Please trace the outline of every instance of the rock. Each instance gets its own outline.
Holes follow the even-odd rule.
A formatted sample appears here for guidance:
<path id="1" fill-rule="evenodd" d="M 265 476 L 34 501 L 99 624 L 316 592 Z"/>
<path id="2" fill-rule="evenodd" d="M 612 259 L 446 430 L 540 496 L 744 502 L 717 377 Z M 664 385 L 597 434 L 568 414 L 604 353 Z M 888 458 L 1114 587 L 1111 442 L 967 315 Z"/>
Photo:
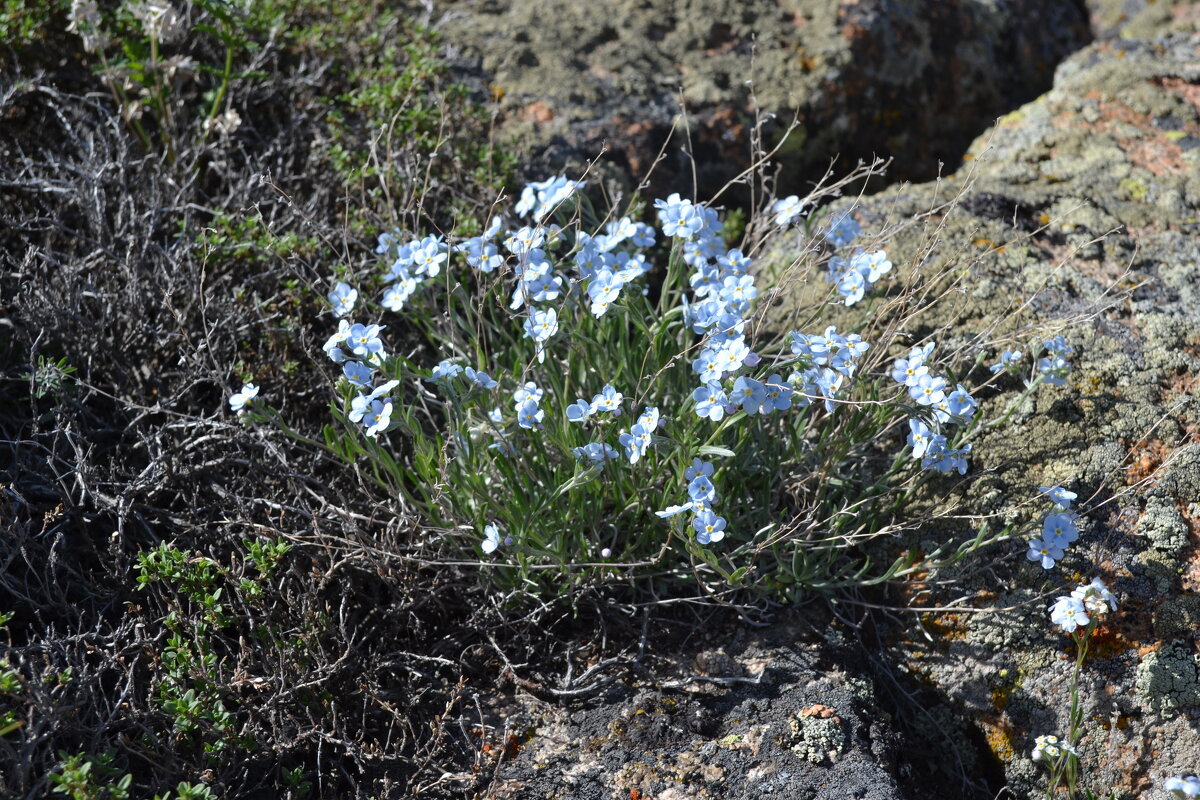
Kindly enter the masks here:
<path id="1" fill-rule="evenodd" d="M 1170 646 L 1149 654 L 1137 669 L 1136 690 L 1154 710 L 1165 715 L 1172 716 L 1183 709 L 1200 706 L 1200 657 L 1182 647 Z"/>
<path id="2" fill-rule="evenodd" d="M 1190 0 L 1183 2 L 1169 2 L 1154 0 L 1087 0 L 1087 6 L 1094 34 L 1098 39 L 1116 37 L 1139 38 L 1149 38 L 1171 32 L 1187 32 L 1195 29 L 1200 20 L 1200 9 Z"/>
<path id="3" fill-rule="evenodd" d="M 776 117 L 767 134 L 778 134 L 798 112 L 805 129 L 789 138 L 783 157 L 782 194 L 802 188 L 801 181 L 822 173 L 836 154 L 844 166 L 877 154 L 893 156 L 892 178 L 929 180 L 940 172 L 942 163 L 955 166 L 969 141 L 998 115 L 1048 89 L 1056 63 L 1090 39 L 1084 8 L 1068 0 L 841 0 L 592 0 L 492 0 L 455 17 L 453 4 L 440 30 L 465 76 L 484 76 L 493 94 L 503 96 L 501 138 L 513 137 L 533 172 L 577 171 L 607 143 L 612 171 L 626 187 L 646 173 L 663 144 L 683 102 L 688 111 L 688 133 L 673 140 L 655 174 L 655 194 L 679 190 L 691 195 L 693 162 L 704 197 L 750 164 L 751 135 L 757 109 Z"/>
<path id="4" fill-rule="evenodd" d="M 1200 751 L 1193 729 L 1200 715 L 1195 644 L 1196 592 L 1200 587 L 1200 475 L 1198 450 L 1200 357 L 1200 35 L 1175 29 L 1151 39 L 1110 38 L 1089 46 L 1060 64 L 1052 90 L 1006 116 L 973 143 L 962 168 L 939 183 L 889 188 L 858 203 L 853 212 L 868 234 L 891 230 L 885 245 L 896 267 L 874 301 L 848 310 L 832 305 L 830 322 L 860 320 L 875 311 L 877 326 L 894 319 L 902 335 L 882 357 L 885 364 L 926 334 L 936 338 L 941 353 L 961 349 L 958 378 L 971 387 L 987 382 L 1000 350 L 1017 347 L 1031 357 L 1046 337 L 1061 332 L 1075 348 L 1067 387 L 1037 390 L 1004 425 L 974 438 L 973 482 L 933 481 L 918 510 L 962 503 L 970 514 L 985 506 L 999 520 L 1016 522 L 1013 542 L 996 547 L 986 570 L 954 569 L 938 574 L 954 586 L 941 600 L 975 596 L 975 608 L 1001 610 L 949 618 L 929 648 L 913 647 L 911 661 L 983 730 L 1014 792 L 1036 792 L 1043 777 L 1028 758 L 1035 736 L 1068 731 L 1068 684 L 1075 652 L 1068 637 L 1049 623 L 1046 610 L 1056 591 L 1101 576 L 1121 598 L 1121 607 L 1099 629 L 1081 679 L 1085 732 L 1080 745 L 1082 788 L 1126 798 L 1145 796 L 1152 781 L 1193 770 Z M 1034 535 L 1049 508 L 1036 488 L 1056 483 L 1078 492 L 1083 534 L 1058 567 L 1048 572 L 1025 560 L 1023 540 Z M 795 289 L 773 313 L 781 326 L 790 313 L 829 301 L 830 286 L 817 279 Z M 1006 376 L 979 393 L 982 414 L 995 419 L 1023 388 Z M 758 259 L 761 269 L 776 275 L 799 249 L 795 240 L 778 242 Z M 908 285 L 934 299 L 928 311 L 904 320 L 907 307 L 886 307 Z M 830 213 L 855 205 L 842 200 Z"/>
<path id="5" fill-rule="evenodd" d="M 724 683 L 705 682 L 695 665 L 713 660 L 713 650 L 679 654 L 678 668 L 686 677 L 672 676 L 670 668 L 657 670 L 651 682 L 620 686 L 603 699 L 573 713 L 528 699 L 531 732 L 513 761 L 500 765 L 497 797 L 544 798 L 569 796 L 578 800 L 608 800 L 612 798 L 711 798 L 715 800 L 768 797 L 837 800 L 847 797 L 894 800 L 904 797 L 896 777 L 904 762 L 909 773 L 921 767 L 901 758 L 902 738 L 884 711 L 861 657 L 855 658 L 849 648 L 830 647 L 812 627 L 781 621 L 768 633 L 745 637 L 742 645 L 721 652 L 722 671 L 738 676 Z"/>

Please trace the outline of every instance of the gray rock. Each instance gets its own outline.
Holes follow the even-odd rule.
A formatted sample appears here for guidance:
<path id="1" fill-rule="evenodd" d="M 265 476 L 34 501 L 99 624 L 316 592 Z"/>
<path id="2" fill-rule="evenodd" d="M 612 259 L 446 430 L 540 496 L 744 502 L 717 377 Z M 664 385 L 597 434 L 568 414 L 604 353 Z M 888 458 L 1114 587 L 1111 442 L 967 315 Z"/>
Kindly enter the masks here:
<path id="1" fill-rule="evenodd" d="M 847 165 L 876 154 L 894 156 L 894 178 L 928 179 L 941 172 L 941 163 L 956 164 L 971 139 L 1003 112 L 1049 88 L 1055 64 L 1090 38 L 1085 12 L 1076 2 L 1025 0 L 693 0 L 594 0 L 491 0 L 458 14 L 453 3 L 441 30 L 464 74 L 477 76 L 503 98 L 500 137 L 513 137 L 534 170 L 558 171 L 565 162 L 575 171 L 609 145 L 609 160 L 626 187 L 649 169 L 683 103 L 688 110 L 688 134 L 674 141 L 656 172 L 656 188 L 692 191 L 692 167 L 697 169 L 702 194 L 714 190 L 750 163 L 750 139 L 756 111 L 776 116 L 767 133 L 782 131 L 797 113 L 805 129 L 785 145 L 783 186 L 800 188 L 800 179 L 822 173 L 833 155 Z"/>

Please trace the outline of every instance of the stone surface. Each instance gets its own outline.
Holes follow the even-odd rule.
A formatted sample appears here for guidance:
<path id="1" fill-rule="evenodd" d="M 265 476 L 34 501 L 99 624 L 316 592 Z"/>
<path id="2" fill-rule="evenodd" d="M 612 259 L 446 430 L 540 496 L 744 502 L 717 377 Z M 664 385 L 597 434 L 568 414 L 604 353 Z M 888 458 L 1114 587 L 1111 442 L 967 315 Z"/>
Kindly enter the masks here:
<path id="1" fill-rule="evenodd" d="M 503 98 L 500 137 L 514 137 L 535 171 L 575 170 L 609 144 L 608 161 L 624 186 L 645 175 L 663 144 L 682 103 L 688 110 L 688 131 L 673 142 L 656 170 L 656 193 L 677 189 L 692 193 L 692 152 L 703 196 L 750 164 L 751 136 L 756 110 L 777 116 L 768 131 L 777 135 L 797 113 L 804 127 L 787 141 L 780 186 L 800 188 L 801 180 L 821 173 L 838 153 L 844 166 L 876 154 L 894 156 L 893 177 L 926 180 L 938 174 L 940 161 L 954 166 L 973 137 L 1001 114 L 1049 87 L 1055 64 L 1090 38 L 1085 9 L 1073 0 L 686 0 L 594 0 L 495 0 L 479 4 L 450 3 L 440 30 L 463 71 Z"/>
<path id="2" fill-rule="evenodd" d="M 1200 19 L 1200 7 L 1189 0 L 1182 2 L 1167 2 L 1163 0 L 1087 0 L 1087 6 L 1093 31 L 1097 38 L 1121 37 L 1138 38 L 1151 37 L 1172 31 L 1193 32 Z"/>
<path id="3" fill-rule="evenodd" d="M 928 745 L 907 749 L 915 740 L 902 738 L 890 713 L 884 712 L 866 658 L 829 629 L 823 634 L 793 618 L 763 631 L 733 633 L 728 625 L 714 626 L 714 631 L 731 638 L 719 651 L 725 675 L 707 675 L 715 650 L 704 648 L 693 659 L 686 654 L 695 648 L 679 647 L 676 659 L 653 657 L 654 669 L 617 685 L 604 696 L 576 707 L 543 703 L 525 694 L 507 717 L 508 729 L 520 732 L 520 746 L 511 761 L 500 766 L 491 796 L 498 798 L 574 798 L 578 800 L 626 800 L 630 798 L 786 798 L 790 800 L 899 800 L 910 795 L 902 790 L 900 776 L 925 773 Z M 944 732 L 931 729 L 934 742 Z M 948 780 L 934 774 L 929 782 Z"/>
<path id="4" fill-rule="evenodd" d="M 1085 730 L 1080 746 L 1083 786 L 1103 797 L 1160 799 L 1163 777 L 1194 771 L 1200 762 L 1200 660 L 1196 634 L 1200 613 L 1200 276 L 1200 42 L 1185 4 L 1091 3 L 1092 18 L 1113 12 L 1103 37 L 1059 65 L 1052 90 L 1006 115 L 969 147 L 962 167 L 941 182 L 893 187 L 850 206 L 869 234 L 882 234 L 896 268 L 881 286 L 882 300 L 854 308 L 828 307 L 830 322 L 861 320 L 864 308 L 901 327 L 894 357 L 925 336 L 935 337 L 965 383 L 977 387 L 983 414 L 996 418 L 1019 396 L 1020 380 L 987 372 L 1001 348 L 1020 347 L 1028 360 L 1046 337 L 1062 333 L 1074 347 L 1068 386 L 1040 390 L 1015 408 L 1009 423 L 976 437 L 970 480 L 932 480 L 916 501 L 934 507 L 953 501 L 1012 528 L 1013 537 L 967 563 L 933 573 L 920 602 L 938 605 L 965 599 L 966 612 L 928 610 L 905 631 L 886 631 L 889 663 L 876 670 L 810 631 L 755 632 L 621 684 L 580 708 L 526 699 L 509 718 L 524 743 L 498 771 L 496 797 L 896 797 L 939 792 L 946 783 L 912 792 L 935 752 L 982 783 L 940 791 L 949 796 L 993 796 L 1002 783 L 1020 798 L 1044 792 L 1044 770 L 1029 758 L 1036 735 L 1067 733 L 1073 644 L 1047 617 L 1054 596 L 1098 575 L 1118 594 L 1122 605 L 1096 632 L 1080 684 Z M 1036 488 L 1056 483 L 1078 492 L 1082 537 L 1051 572 L 1024 559 L 1025 543 L 1051 508 Z M 534 114 L 555 155 L 600 132 L 615 106 L 589 120 L 571 119 L 571 104 L 543 101 Z M 829 286 L 818 280 L 793 287 L 771 322 L 829 300 Z M 604 107 L 616 75 L 584 71 L 580 88 L 552 87 Z M 759 269 L 776 276 L 802 248 L 784 237 L 758 256 Z M 886 302 L 915 288 L 932 302 L 924 313 L 909 318 Z M 950 527 L 915 530 L 911 544 L 933 547 Z M 889 682 L 922 701 L 918 712 L 883 690 Z M 515 88 L 533 63 L 494 71 Z M 688 676 L 762 678 L 762 683 L 680 681 Z M 696 106 L 713 101 L 697 83 Z M 520 103 L 537 93 L 508 88 Z"/>
<path id="5" fill-rule="evenodd" d="M 1017 407 L 1009 423 L 975 437 L 971 481 L 931 481 L 924 498 L 931 508 L 949 501 L 1013 525 L 1014 541 L 993 547 L 994 561 L 942 570 L 937 576 L 953 586 L 933 602 L 966 596 L 980 613 L 926 615 L 933 642 L 914 631 L 906 644 L 910 666 L 943 692 L 984 735 L 1018 797 L 1037 792 L 1044 777 L 1028 755 L 1038 734 L 1066 734 L 1073 644 L 1047 620 L 1049 602 L 1078 582 L 1100 575 L 1119 595 L 1123 605 L 1099 630 L 1080 683 L 1086 729 L 1080 745 L 1084 785 L 1102 796 L 1155 797 L 1163 776 L 1193 772 L 1200 761 L 1196 623 L 1200 570 L 1200 507 L 1197 503 L 1200 415 L 1195 392 L 1200 375 L 1200 36 L 1173 15 L 1157 28 L 1141 18 L 1154 38 L 1109 37 L 1082 50 L 1059 66 L 1053 90 L 1007 115 L 972 145 L 962 168 L 941 183 L 894 187 L 858 203 L 854 212 L 869 234 L 887 230 L 888 255 L 898 266 L 874 303 L 878 325 L 896 319 L 902 336 L 890 358 L 902 356 L 908 341 L 933 336 L 967 385 L 980 386 L 981 413 L 995 418 L 1017 398 L 1022 386 L 1014 376 L 994 380 L 983 364 L 996 362 L 1001 349 L 1017 347 L 1029 358 L 1051 334 L 1063 334 L 1073 346 L 1073 373 L 1063 389 L 1043 388 Z M 1045 571 L 1024 559 L 1024 540 L 1036 534 L 1049 507 L 1036 488 L 1057 483 L 1078 492 L 1082 535 L 1055 570 Z M 818 281 L 795 290 L 776 317 L 828 300 L 829 286 Z M 927 293 L 932 307 L 912 318 L 885 304 L 905 287 Z M 759 260 L 768 270 L 785 268 L 795 243 L 783 242 Z M 863 307 L 834 313 L 862 320 Z"/>

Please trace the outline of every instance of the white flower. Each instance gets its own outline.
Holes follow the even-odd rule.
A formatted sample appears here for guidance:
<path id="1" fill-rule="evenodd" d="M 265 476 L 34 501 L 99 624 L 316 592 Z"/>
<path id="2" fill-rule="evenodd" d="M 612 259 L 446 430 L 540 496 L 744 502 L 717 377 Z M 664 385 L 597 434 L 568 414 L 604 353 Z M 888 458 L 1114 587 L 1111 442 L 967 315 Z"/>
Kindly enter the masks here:
<path id="1" fill-rule="evenodd" d="M 1090 583 L 1081 586 L 1072 591 L 1072 597 L 1079 599 L 1088 613 L 1093 616 L 1102 616 L 1107 613 L 1109 609 L 1116 610 L 1119 601 L 1099 578 L 1094 578 Z"/>
<path id="2" fill-rule="evenodd" d="M 146 2 L 128 7 L 132 14 L 142 22 L 144 32 L 148 38 L 164 42 L 169 42 L 175 39 L 184 31 L 184 27 L 177 11 L 167 2 Z"/>
<path id="3" fill-rule="evenodd" d="M 239 392 L 233 394 L 228 400 L 230 407 L 240 415 L 245 412 L 247 404 L 254 400 L 259 395 L 259 387 L 252 383 L 246 383 Z"/>
<path id="4" fill-rule="evenodd" d="M 70 21 L 67 30 L 79 34 L 82 38 L 85 51 L 94 53 L 109 46 L 110 40 L 101 28 L 102 21 L 96 0 L 73 0 L 69 16 Z"/>
<path id="5" fill-rule="evenodd" d="M 223 114 L 205 119 L 203 125 L 206 133 L 211 133 L 215 132 L 222 137 L 231 135 L 241 126 L 242 120 L 240 116 L 236 110 L 229 108 Z"/>
<path id="6" fill-rule="evenodd" d="M 336 317 L 346 317 L 352 312 L 358 296 L 358 292 L 347 284 L 343 282 L 337 282 L 335 286 L 327 296 L 333 307 L 333 312 Z"/>
<path id="7" fill-rule="evenodd" d="M 489 554 L 495 551 L 502 543 L 497 527 L 490 524 L 485 526 L 484 531 L 485 536 L 481 544 L 484 553 Z"/>
<path id="8" fill-rule="evenodd" d="M 784 227 L 795 221 L 801 214 L 805 205 L 796 195 L 792 195 L 775 202 L 773 209 L 775 213 L 775 223 L 777 226 Z"/>
<path id="9" fill-rule="evenodd" d="M 1071 633 L 1081 626 L 1085 627 L 1090 623 L 1090 618 L 1082 600 L 1073 596 L 1060 596 L 1051 607 L 1050 612 L 1051 621 L 1060 626 L 1064 632 Z"/>
<path id="10" fill-rule="evenodd" d="M 1179 776 L 1168 778 L 1164 783 L 1163 788 L 1181 800 L 1185 800 L 1188 798 L 1200 797 L 1200 778 L 1193 775 L 1189 776 Z"/>
<path id="11" fill-rule="evenodd" d="M 1036 736 L 1035 747 L 1032 753 L 1032 759 L 1036 761 L 1044 758 L 1048 761 L 1057 760 L 1064 752 L 1078 755 L 1074 747 L 1052 735 Z"/>

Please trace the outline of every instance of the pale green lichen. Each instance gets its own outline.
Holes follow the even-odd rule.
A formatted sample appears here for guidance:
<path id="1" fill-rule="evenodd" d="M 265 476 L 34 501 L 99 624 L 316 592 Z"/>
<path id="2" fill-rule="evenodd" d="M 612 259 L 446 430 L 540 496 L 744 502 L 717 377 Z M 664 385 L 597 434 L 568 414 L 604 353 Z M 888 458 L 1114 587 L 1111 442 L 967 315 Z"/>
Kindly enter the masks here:
<path id="1" fill-rule="evenodd" d="M 847 745 L 847 738 L 840 719 L 834 715 L 826 717 L 818 715 L 807 716 L 797 715 L 789 720 L 789 731 L 785 738 L 785 745 L 803 759 L 813 763 L 822 763 L 826 761 L 836 761 Z"/>
<path id="2" fill-rule="evenodd" d="M 1136 670 L 1136 690 L 1153 710 L 1165 716 L 1173 716 L 1181 710 L 1200 705 L 1200 657 L 1182 647 L 1173 645 L 1148 654 Z"/>
<path id="3" fill-rule="evenodd" d="M 1189 444 L 1179 448 L 1171 454 L 1159 480 L 1158 488 L 1176 498 L 1190 500 L 1200 497 L 1200 444 Z"/>
<path id="4" fill-rule="evenodd" d="M 1182 550 L 1188 543 L 1189 527 L 1171 500 L 1165 497 L 1153 496 L 1147 499 L 1145 511 L 1138 523 L 1138 533 L 1146 537 L 1152 547 L 1171 557 L 1178 557 Z"/>

